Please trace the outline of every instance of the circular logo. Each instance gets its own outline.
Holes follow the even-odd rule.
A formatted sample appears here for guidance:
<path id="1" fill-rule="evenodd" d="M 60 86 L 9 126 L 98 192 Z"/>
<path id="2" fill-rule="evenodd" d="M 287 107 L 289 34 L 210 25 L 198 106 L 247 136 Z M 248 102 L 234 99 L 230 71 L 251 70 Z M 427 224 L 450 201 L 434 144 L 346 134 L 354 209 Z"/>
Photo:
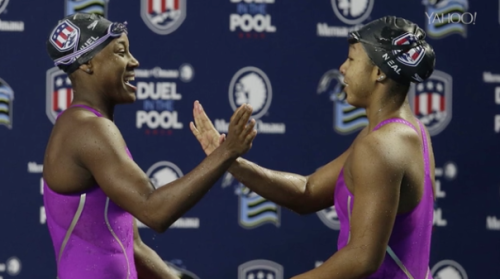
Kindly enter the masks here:
<path id="1" fill-rule="evenodd" d="M 435 265 L 434 266 L 431 271 L 432 274 L 434 279 L 468 279 L 468 277 L 465 271 L 461 265 L 456 262 L 452 260 L 444 260 L 439 262 Z"/>
<path id="2" fill-rule="evenodd" d="M 232 78 L 229 89 L 229 98 L 231 107 L 234 111 L 243 104 L 248 104 L 252 106 L 253 110 L 253 118 L 258 119 L 265 115 L 271 103 L 272 97 L 272 89 L 270 81 L 266 74 L 261 70 L 255 67 L 246 67 L 239 70 Z"/>
<path id="3" fill-rule="evenodd" d="M 166 161 L 160 161 L 151 166 L 146 173 L 150 180 L 156 188 L 158 188 L 179 178 L 183 176 L 182 171 L 174 164 L 170 162 Z"/>
<path id="4" fill-rule="evenodd" d="M 181 81 L 186 82 L 190 82 L 194 76 L 194 71 L 193 67 L 189 64 L 183 64 L 179 69 L 179 74 Z"/>
<path id="5" fill-rule="evenodd" d="M 18 275 L 20 273 L 21 269 L 21 263 L 19 259 L 15 257 L 12 257 L 7 260 L 6 265 L 7 273 L 12 276 Z"/>
<path id="6" fill-rule="evenodd" d="M 0 13 L 2 13 L 6 8 L 9 2 L 9 0 L 0 0 Z"/>
<path id="7" fill-rule="evenodd" d="M 317 212 L 317 214 L 320 220 L 328 227 L 333 230 L 340 230 L 340 222 L 338 218 L 338 215 L 335 209 L 335 205 L 331 207 Z"/>
<path id="8" fill-rule="evenodd" d="M 335 15 L 344 23 L 352 25 L 361 23 L 369 17 L 373 8 L 374 0 L 331 0 L 331 1 Z"/>

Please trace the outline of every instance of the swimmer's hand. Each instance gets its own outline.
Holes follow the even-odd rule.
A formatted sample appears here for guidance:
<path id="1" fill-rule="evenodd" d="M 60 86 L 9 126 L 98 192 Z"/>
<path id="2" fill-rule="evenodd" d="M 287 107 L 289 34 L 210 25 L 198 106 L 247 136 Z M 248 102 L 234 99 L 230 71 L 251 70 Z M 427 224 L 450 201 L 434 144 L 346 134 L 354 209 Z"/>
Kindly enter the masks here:
<path id="1" fill-rule="evenodd" d="M 236 156 L 234 159 L 246 153 L 252 147 L 252 143 L 258 132 L 254 128 L 256 123 L 254 119 L 249 122 L 250 117 L 252 114 L 253 110 L 251 106 L 247 104 L 244 104 L 235 111 L 230 120 L 228 131 L 227 139 L 221 144 L 219 148 L 222 148 L 232 156 L 230 157 Z"/>
<path id="2" fill-rule="evenodd" d="M 227 135 L 221 134 L 216 130 L 211 121 L 206 114 L 201 105 L 197 100 L 194 104 L 193 111 L 194 123 L 190 121 L 190 128 L 192 132 L 197 139 L 200 143 L 202 148 L 208 157 L 215 149 L 219 147 L 221 143 L 225 141 Z"/>

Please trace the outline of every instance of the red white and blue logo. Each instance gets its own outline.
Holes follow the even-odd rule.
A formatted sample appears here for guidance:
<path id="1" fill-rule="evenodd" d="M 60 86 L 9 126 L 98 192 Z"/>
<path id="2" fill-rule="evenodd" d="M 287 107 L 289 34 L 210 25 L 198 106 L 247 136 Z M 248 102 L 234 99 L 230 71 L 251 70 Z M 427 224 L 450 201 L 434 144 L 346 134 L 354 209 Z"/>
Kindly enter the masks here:
<path id="1" fill-rule="evenodd" d="M 417 46 L 401 54 L 400 55 L 401 50 L 394 50 L 393 53 L 397 58 L 397 60 L 405 65 L 415 67 L 420 63 L 422 59 L 425 55 L 425 49 L 421 46 Z M 393 45 L 399 45 L 397 46 L 405 45 L 409 45 L 418 41 L 414 34 L 406 33 L 398 37 L 393 40 Z"/>
<path id="2" fill-rule="evenodd" d="M 55 48 L 60 52 L 64 52 L 72 48 L 76 50 L 80 35 L 80 31 L 79 28 L 67 20 L 65 20 L 55 27 L 53 31 L 51 36 L 50 41 Z"/>
<path id="3" fill-rule="evenodd" d="M 71 82 L 69 78 L 66 73 L 65 73 L 57 67 L 55 67 L 48 70 L 46 76 L 47 80 L 46 89 L 46 113 L 50 121 L 54 124 L 56 120 L 58 115 L 67 109 L 70 105 L 73 99 L 73 91 Z"/>
<path id="4" fill-rule="evenodd" d="M 446 73 L 435 69 L 433 73 L 425 82 L 417 84 L 412 84 L 409 95 L 410 105 L 414 113 L 418 118 L 427 128 L 431 136 L 435 136 L 445 129 L 451 120 L 452 116 L 452 77 Z"/>
<path id="5" fill-rule="evenodd" d="M 166 35 L 175 31 L 183 22 L 186 16 L 186 4 L 187 0 L 141 0 L 141 17 L 149 28 L 154 32 L 161 35 Z"/>

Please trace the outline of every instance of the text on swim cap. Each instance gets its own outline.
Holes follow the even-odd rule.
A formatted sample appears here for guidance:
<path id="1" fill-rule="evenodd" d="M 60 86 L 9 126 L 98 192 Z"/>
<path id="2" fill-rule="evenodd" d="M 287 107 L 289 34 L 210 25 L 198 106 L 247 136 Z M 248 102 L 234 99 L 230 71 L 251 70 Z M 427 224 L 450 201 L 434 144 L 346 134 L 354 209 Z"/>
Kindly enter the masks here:
<path id="1" fill-rule="evenodd" d="M 400 75 L 401 69 L 396 63 L 396 62 L 389 57 L 388 53 L 383 54 L 384 61 L 387 61 L 387 63 L 398 75 Z M 387 60 L 389 60 L 388 62 Z"/>

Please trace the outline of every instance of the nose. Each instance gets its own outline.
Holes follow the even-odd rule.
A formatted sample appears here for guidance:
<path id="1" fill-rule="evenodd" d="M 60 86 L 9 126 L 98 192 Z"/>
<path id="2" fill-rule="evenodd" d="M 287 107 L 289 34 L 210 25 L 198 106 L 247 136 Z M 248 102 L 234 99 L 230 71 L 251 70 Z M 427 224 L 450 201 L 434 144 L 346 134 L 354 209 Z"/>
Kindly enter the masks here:
<path id="1" fill-rule="evenodd" d="M 347 66 L 346 63 L 347 65 L 347 59 L 340 67 L 339 69 L 341 74 L 344 75 L 345 75 L 346 70 Z"/>
<path id="2" fill-rule="evenodd" d="M 140 64 L 138 60 L 131 54 L 130 53 L 131 60 L 129 62 L 129 67 L 134 68 L 136 68 L 140 66 Z"/>

